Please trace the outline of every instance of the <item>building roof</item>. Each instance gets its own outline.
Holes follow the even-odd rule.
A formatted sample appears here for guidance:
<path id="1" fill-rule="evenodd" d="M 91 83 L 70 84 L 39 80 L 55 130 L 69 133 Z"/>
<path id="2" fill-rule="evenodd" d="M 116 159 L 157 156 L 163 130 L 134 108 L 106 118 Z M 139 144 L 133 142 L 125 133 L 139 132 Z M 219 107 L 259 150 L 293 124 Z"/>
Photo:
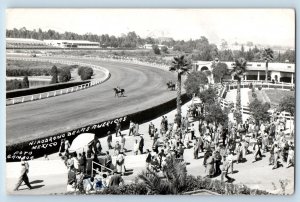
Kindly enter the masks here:
<path id="1" fill-rule="evenodd" d="M 32 39 L 24 38 L 6 38 L 6 42 L 9 43 L 33 43 L 31 44 L 37 43 L 44 44 L 45 42 L 41 40 Z"/>
<path id="2" fill-rule="evenodd" d="M 64 42 L 78 44 L 101 44 L 98 42 L 93 42 L 85 40 L 44 40 L 44 42 L 50 43 L 48 42 L 56 43 L 60 43 Z"/>

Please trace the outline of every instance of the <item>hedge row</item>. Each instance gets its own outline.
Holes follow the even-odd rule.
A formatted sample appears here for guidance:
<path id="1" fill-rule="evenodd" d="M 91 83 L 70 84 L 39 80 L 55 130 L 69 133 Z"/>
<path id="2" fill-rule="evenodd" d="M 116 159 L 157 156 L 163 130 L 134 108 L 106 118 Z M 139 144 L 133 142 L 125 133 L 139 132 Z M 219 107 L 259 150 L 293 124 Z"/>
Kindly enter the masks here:
<path id="1" fill-rule="evenodd" d="M 12 90 L 19 89 L 29 88 L 29 85 L 25 83 L 24 82 L 23 80 L 15 79 L 11 80 L 6 80 L 6 90 L 8 91 Z"/>
<path id="2" fill-rule="evenodd" d="M 11 98 L 25 96 L 29 95 L 42 93 L 51 91 L 58 90 L 62 89 L 79 85 L 87 83 L 89 83 L 89 81 L 77 81 L 79 82 L 74 82 L 62 83 L 52 84 L 45 86 L 38 87 L 26 89 L 17 90 L 13 90 L 8 92 L 6 92 L 6 98 Z"/>
<path id="3" fill-rule="evenodd" d="M 187 178 L 187 182 L 186 189 L 178 194 L 186 194 L 187 192 L 199 190 L 208 190 L 215 193 L 223 195 L 269 195 L 272 193 L 262 190 L 252 189 L 242 184 L 235 184 L 223 182 L 219 181 L 221 180 L 216 180 L 199 176 L 197 177 L 190 175 Z M 118 187 L 110 187 L 106 188 L 102 191 L 95 193 L 95 195 L 147 195 L 152 193 L 149 192 L 145 183 L 134 183 L 132 184 L 128 184 Z M 68 195 L 72 193 L 64 193 Z M 79 192 L 75 194 L 80 194 Z"/>
<path id="4" fill-rule="evenodd" d="M 13 67 L 15 68 L 7 68 L 6 71 L 6 76 L 49 76 L 50 74 L 50 68 L 19 68 Z"/>

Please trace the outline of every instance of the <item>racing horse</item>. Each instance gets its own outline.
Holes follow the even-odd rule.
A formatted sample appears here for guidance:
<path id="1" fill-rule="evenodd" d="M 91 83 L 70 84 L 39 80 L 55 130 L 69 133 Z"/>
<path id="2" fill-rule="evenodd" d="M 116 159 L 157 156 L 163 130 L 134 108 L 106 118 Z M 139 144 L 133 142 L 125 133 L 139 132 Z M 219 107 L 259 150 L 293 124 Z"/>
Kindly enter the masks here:
<path id="1" fill-rule="evenodd" d="M 115 93 L 115 97 L 118 96 L 118 97 L 123 96 L 124 96 L 125 90 L 123 89 L 113 88 L 113 89 Z"/>
<path id="2" fill-rule="evenodd" d="M 167 85 L 168 89 L 173 90 L 175 90 L 175 84 L 171 81 L 167 82 Z"/>

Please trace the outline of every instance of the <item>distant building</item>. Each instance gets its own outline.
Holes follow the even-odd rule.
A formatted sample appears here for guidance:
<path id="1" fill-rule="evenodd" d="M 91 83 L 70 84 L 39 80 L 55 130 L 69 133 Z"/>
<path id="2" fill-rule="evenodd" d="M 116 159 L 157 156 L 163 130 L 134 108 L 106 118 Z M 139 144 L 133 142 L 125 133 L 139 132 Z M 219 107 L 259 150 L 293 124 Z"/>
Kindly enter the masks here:
<path id="1" fill-rule="evenodd" d="M 269 80 L 273 80 L 276 82 L 287 82 L 294 83 L 295 69 L 295 64 L 291 63 L 274 63 L 270 62 L 268 66 L 268 74 Z M 265 63 L 263 62 L 247 62 L 247 71 L 244 77 L 244 80 L 249 80 L 264 81 L 265 79 Z M 212 66 L 213 62 L 209 61 L 197 61 L 193 63 L 194 69 L 197 71 L 203 71 L 208 70 L 212 71 Z M 233 69 L 234 63 L 235 62 L 223 62 L 227 64 L 229 70 Z"/>
<path id="2" fill-rule="evenodd" d="M 22 38 L 6 38 L 6 47 L 9 48 L 20 48 L 24 47 L 33 48 L 44 47 L 48 45 L 43 41 L 34 39 Z"/>
<path id="3" fill-rule="evenodd" d="M 44 40 L 44 41 L 47 45 L 62 48 L 100 48 L 100 43 L 98 42 L 92 42 L 84 40 Z"/>
<path id="4" fill-rule="evenodd" d="M 154 44 L 146 44 L 142 47 L 145 49 L 152 49 L 152 47 L 153 45 L 157 45 L 159 49 L 160 49 L 165 46 L 167 45 Z M 169 47 L 168 48 L 169 50 Z"/>

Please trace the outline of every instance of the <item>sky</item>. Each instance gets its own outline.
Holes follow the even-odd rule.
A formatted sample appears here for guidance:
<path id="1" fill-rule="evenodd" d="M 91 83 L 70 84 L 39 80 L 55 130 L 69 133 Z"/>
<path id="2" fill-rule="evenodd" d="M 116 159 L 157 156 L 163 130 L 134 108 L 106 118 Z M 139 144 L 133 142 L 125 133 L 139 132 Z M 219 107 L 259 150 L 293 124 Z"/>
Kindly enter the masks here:
<path id="1" fill-rule="evenodd" d="M 234 42 L 243 43 L 250 41 L 256 44 L 288 46 L 294 48 L 295 44 L 295 15 L 294 10 L 290 9 L 6 9 L 6 28 L 9 29 L 26 27 L 29 30 L 41 28 L 43 31 L 50 29 L 60 32 L 70 31 L 80 34 L 90 33 L 97 34 L 106 34 L 120 36 L 134 30 L 140 37 L 171 37 L 177 40 L 183 40 L 196 39 L 204 36 L 208 38 L 210 42 L 219 45 L 224 38 L 229 44 Z"/>

